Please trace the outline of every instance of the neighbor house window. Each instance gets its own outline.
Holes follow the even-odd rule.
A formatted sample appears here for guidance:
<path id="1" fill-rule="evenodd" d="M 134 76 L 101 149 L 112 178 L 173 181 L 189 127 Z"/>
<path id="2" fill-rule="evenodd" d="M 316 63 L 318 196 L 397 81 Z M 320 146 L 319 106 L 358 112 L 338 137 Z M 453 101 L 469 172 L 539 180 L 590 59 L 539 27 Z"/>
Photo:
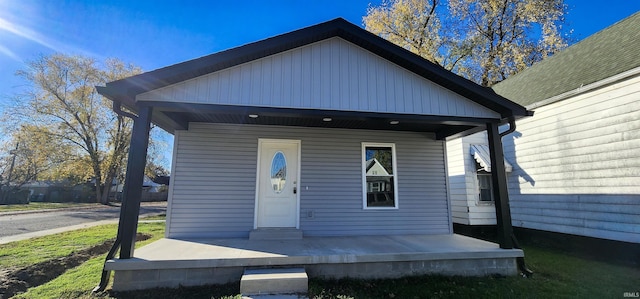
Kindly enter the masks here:
<path id="1" fill-rule="evenodd" d="M 364 194 L 363 205 L 364 209 L 386 209 L 398 207 L 397 188 L 397 179 L 395 145 L 391 143 L 362 143 L 362 150 L 363 194 Z"/>
<path id="2" fill-rule="evenodd" d="M 479 202 L 484 203 L 489 203 L 493 202 L 493 195 L 491 177 L 491 173 L 487 172 L 483 170 L 479 169 L 477 172 L 478 188 L 478 198 Z"/>

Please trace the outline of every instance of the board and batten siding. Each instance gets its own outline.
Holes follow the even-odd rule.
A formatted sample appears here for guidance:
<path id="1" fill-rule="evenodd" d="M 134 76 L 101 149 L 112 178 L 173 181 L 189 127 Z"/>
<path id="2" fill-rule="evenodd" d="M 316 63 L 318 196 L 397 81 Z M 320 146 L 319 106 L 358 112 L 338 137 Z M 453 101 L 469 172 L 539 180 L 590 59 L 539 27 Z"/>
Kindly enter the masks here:
<path id="1" fill-rule="evenodd" d="M 468 136 L 447 141 L 446 145 L 449 185 L 449 189 L 451 202 L 452 222 L 467 225 L 492 225 L 496 224 L 495 211 L 495 206 L 491 203 L 480 203 L 477 178 L 476 163 L 473 157 L 470 153 L 470 146 L 473 144 L 487 144 L 487 140 L 486 133 L 482 132 Z"/>
<path id="2" fill-rule="evenodd" d="M 451 230 L 448 208 L 444 158 L 444 142 L 435 140 L 432 134 L 425 133 L 271 126 L 191 123 L 189 131 L 179 131 L 175 138 L 174 164 L 167 225 L 167 238 L 247 237 L 254 226 L 254 210 L 258 138 L 301 140 L 301 176 L 298 183 L 300 195 L 300 227 L 306 236 L 391 235 L 396 234 L 450 234 Z M 381 142 L 396 144 L 399 200 L 399 210 L 363 210 L 361 142 Z"/>
<path id="3" fill-rule="evenodd" d="M 508 175 L 513 225 L 521 227 L 636 243 L 640 243 L 640 75 L 632 78 L 554 103 L 536 108 L 534 116 L 517 121 L 517 132 L 503 138 L 506 158 L 515 166 L 513 172 Z"/>
<path id="4" fill-rule="evenodd" d="M 360 47 L 338 37 L 334 37 L 209 74 L 142 94 L 137 96 L 137 101 L 165 101 L 169 102 L 267 107 L 312 109 L 413 114 L 470 117 L 500 118 L 497 113 L 445 88 L 419 76 Z"/>

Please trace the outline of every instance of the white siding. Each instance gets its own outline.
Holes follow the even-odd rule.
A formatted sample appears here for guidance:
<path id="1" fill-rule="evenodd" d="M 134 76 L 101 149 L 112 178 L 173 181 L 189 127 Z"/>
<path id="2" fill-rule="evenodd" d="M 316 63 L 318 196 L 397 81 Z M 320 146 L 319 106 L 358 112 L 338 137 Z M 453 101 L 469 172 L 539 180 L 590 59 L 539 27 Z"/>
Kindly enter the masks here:
<path id="1" fill-rule="evenodd" d="M 175 157 L 172 182 L 171 209 L 167 228 L 169 237 L 246 237 L 253 227 L 256 172 L 257 146 L 258 138 L 301 139 L 301 170 L 300 187 L 301 215 L 300 226 L 306 236 L 400 234 L 446 234 L 450 232 L 444 163 L 444 142 L 433 140 L 432 134 L 401 132 L 318 128 L 208 124 L 191 123 L 189 131 L 182 131 L 176 136 Z M 362 210 L 361 142 L 382 142 L 395 143 L 397 154 L 399 210 Z"/>
<path id="2" fill-rule="evenodd" d="M 514 171 L 509 176 L 509 191 L 514 226 L 638 243 L 640 242 L 640 76 L 558 102 L 537 108 L 533 117 L 520 120 L 517 124 L 517 132 L 503 139 L 506 157 L 514 166 Z"/>
<path id="3" fill-rule="evenodd" d="M 448 174 L 450 183 L 449 187 L 452 206 L 452 212 L 453 222 L 468 225 L 491 225 L 496 224 L 495 213 L 495 206 L 491 203 L 479 203 L 477 180 L 477 175 L 475 161 L 470 152 L 470 144 L 487 144 L 486 133 L 481 132 L 465 137 L 447 141 Z"/>
<path id="4" fill-rule="evenodd" d="M 374 54 L 344 40 L 336 37 L 270 56 L 142 94 L 137 96 L 138 101 L 162 101 L 207 104 L 239 105 L 248 106 L 375 112 L 493 118 L 500 117 L 497 113 L 427 80 Z"/>

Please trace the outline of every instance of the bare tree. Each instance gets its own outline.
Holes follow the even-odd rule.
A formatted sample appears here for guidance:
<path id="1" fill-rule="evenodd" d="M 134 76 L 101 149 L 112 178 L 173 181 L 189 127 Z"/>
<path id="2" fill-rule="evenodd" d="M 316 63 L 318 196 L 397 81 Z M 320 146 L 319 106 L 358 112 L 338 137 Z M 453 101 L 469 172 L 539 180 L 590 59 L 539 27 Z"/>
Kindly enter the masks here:
<path id="1" fill-rule="evenodd" d="M 369 7 L 367 14 L 363 19 L 366 29 L 445 68 L 484 86 L 490 86 L 499 82 L 565 47 L 567 43 L 559 32 L 563 23 L 566 6 L 562 0 L 451 0 L 447 1 L 429 0 L 394 0 L 383 2 L 379 7 Z"/>
<path id="2" fill-rule="evenodd" d="M 142 72 L 139 68 L 114 59 L 108 60 L 102 67 L 92 58 L 54 54 L 29 62 L 26 69 L 16 73 L 30 83 L 31 87 L 27 93 L 19 97 L 20 101 L 9 113 L 9 118 L 19 123 L 28 124 L 30 130 L 40 136 L 46 136 L 46 142 L 50 146 L 42 148 L 41 155 L 50 155 L 57 151 L 63 154 L 64 161 L 58 161 L 56 170 L 66 169 L 70 171 L 84 171 L 89 168 L 95 183 L 97 202 L 106 203 L 113 179 L 123 168 L 127 156 L 132 124 L 131 120 L 115 114 L 111 109 L 111 103 L 96 92 L 95 86 L 102 85 L 106 82 L 133 75 Z"/>

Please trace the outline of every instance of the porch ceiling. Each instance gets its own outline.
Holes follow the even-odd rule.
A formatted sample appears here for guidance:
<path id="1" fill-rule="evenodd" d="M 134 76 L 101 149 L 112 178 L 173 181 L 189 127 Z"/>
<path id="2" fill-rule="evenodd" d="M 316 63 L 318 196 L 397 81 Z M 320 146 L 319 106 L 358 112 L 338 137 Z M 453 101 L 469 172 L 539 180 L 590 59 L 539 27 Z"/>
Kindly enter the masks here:
<path id="1" fill-rule="evenodd" d="M 365 112 L 281 108 L 240 106 L 190 104 L 160 103 L 145 103 L 154 107 L 154 118 L 156 123 L 170 132 L 174 130 L 187 130 L 190 122 L 245 124 L 337 128 L 424 132 L 434 133 L 437 139 L 442 139 L 464 132 L 473 132 L 484 129 L 487 122 L 495 122 L 495 119 L 473 118 L 430 115 L 397 114 Z"/>

